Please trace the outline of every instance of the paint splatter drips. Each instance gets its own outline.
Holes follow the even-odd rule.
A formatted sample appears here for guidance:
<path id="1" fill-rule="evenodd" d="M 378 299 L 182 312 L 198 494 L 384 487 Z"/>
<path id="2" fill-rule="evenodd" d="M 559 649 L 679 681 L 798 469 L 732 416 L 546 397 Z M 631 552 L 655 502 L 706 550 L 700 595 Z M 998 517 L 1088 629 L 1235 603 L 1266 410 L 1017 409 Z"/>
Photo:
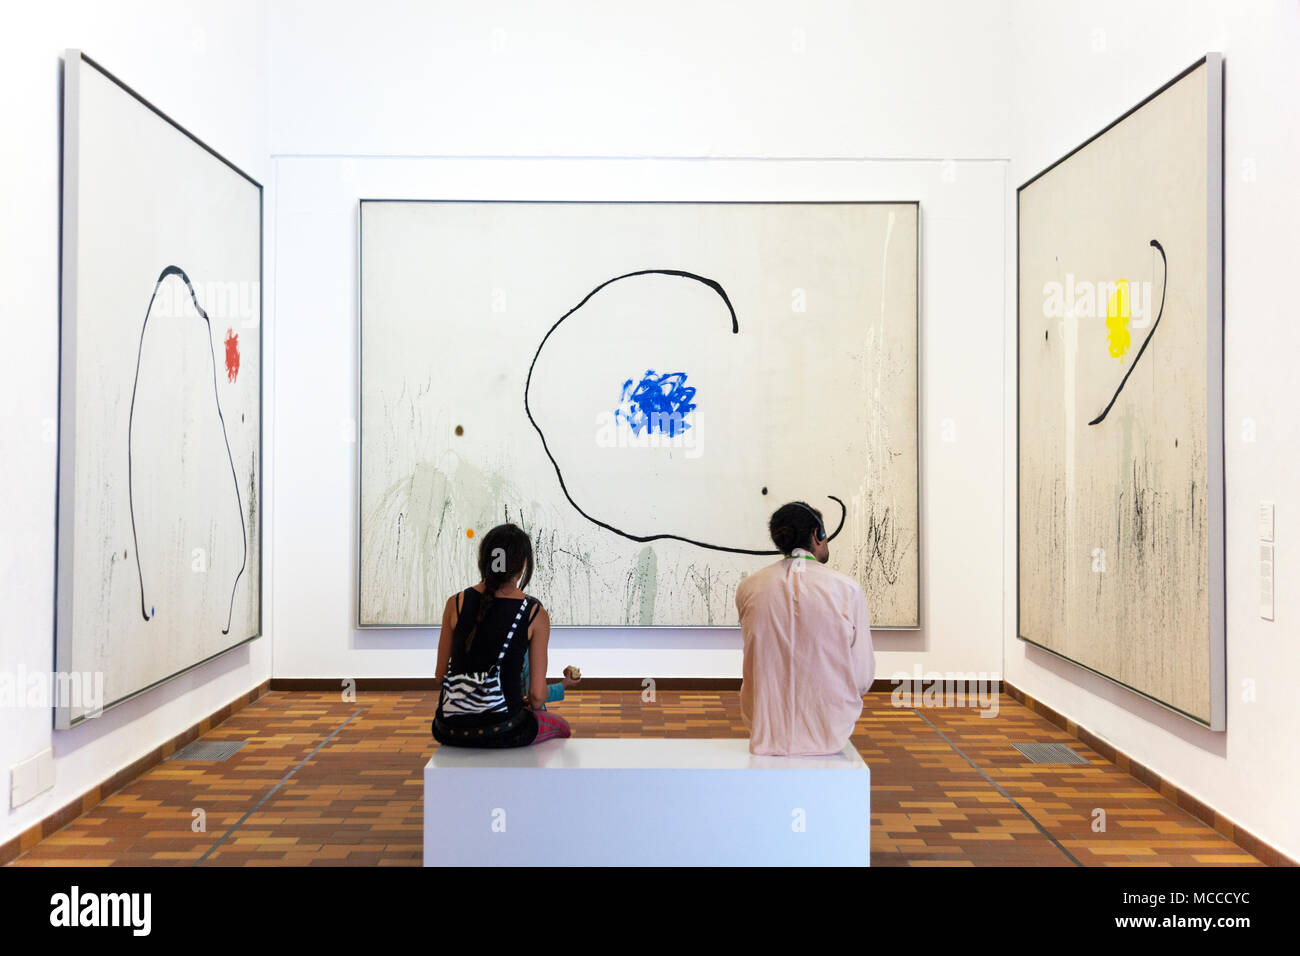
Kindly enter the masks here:
<path id="1" fill-rule="evenodd" d="M 621 391 L 621 404 L 615 411 L 616 422 L 620 417 L 628 422 L 634 434 L 640 435 L 643 430 L 652 435 L 656 430 L 671 437 L 682 433 L 692 427 L 685 420 L 686 416 L 697 407 L 693 400 L 697 389 L 685 384 L 687 376 L 685 372 L 657 373 L 648 369 L 637 385 L 632 378 L 625 381 Z"/>
<path id="2" fill-rule="evenodd" d="M 224 342 L 225 346 L 225 361 L 228 381 L 232 383 L 236 381 L 240 366 L 240 356 L 238 346 L 238 336 L 233 333 L 233 329 L 228 329 L 227 337 Z"/>

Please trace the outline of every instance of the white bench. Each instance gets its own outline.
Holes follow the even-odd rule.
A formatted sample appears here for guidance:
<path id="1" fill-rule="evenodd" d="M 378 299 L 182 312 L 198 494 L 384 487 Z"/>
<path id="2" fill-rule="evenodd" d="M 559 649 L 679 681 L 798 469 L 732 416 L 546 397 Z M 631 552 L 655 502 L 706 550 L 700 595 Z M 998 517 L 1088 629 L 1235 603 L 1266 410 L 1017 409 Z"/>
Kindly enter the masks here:
<path id="1" fill-rule="evenodd" d="M 839 754 L 823 757 L 761 757 L 750 755 L 746 739 L 568 739 L 503 750 L 439 747 L 426 766 L 424 785 L 424 866 L 524 865 L 856 865 L 869 865 L 870 795 L 869 770 L 851 743 Z"/>

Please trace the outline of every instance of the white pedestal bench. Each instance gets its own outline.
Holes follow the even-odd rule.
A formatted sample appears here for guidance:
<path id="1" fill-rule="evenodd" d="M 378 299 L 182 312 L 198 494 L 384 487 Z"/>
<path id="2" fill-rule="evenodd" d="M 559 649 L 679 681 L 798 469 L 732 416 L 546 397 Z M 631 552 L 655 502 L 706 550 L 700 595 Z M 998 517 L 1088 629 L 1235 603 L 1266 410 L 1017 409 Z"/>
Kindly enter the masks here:
<path id="1" fill-rule="evenodd" d="M 545 865 L 869 865 L 870 789 L 868 768 L 851 744 L 838 754 L 824 757 L 761 757 L 750 755 L 746 739 L 568 739 L 505 750 L 439 747 L 424 769 L 424 866 Z"/>

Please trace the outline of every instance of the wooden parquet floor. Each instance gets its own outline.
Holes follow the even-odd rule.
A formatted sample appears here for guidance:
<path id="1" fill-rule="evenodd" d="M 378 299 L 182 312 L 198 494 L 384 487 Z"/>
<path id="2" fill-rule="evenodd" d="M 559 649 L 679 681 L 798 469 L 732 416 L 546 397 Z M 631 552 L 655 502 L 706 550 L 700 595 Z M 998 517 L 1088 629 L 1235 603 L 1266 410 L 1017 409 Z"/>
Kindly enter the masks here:
<path id="1" fill-rule="evenodd" d="M 13 860 L 13 865 L 417 866 L 422 863 L 422 768 L 437 745 L 429 735 L 434 696 L 431 692 L 359 692 L 354 703 L 321 693 L 270 692 L 204 735 L 204 740 L 249 741 L 233 758 L 215 763 L 164 761 Z M 872 774 L 872 866 L 1159 866 L 1260 865 L 1254 857 L 1005 694 L 992 718 L 971 709 L 894 707 L 888 694 L 870 694 L 853 738 Z M 569 719 L 577 737 L 744 737 L 737 692 L 660 691 L 652 702 L 633 691 L 577 691 L 552 708 Z M 1087 765 L 1030 764 L 1010 745 L 1014 742 L 1062 742 L 1086 758 Z"/>

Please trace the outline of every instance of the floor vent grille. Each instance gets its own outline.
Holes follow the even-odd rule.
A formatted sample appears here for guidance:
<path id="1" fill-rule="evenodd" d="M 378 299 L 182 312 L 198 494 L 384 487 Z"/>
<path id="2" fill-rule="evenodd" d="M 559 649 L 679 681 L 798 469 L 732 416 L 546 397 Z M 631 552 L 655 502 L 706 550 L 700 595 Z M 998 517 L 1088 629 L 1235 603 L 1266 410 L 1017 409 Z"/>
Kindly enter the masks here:
<path id="1" fill-rule="evenodd" d="M 226 760 L 245 746 L 248 741 L 206 741 L 200 740 L 190 743 L 167 759 L 174 761 L 204 761 L 209 762 Z"/>
<path id="2" fill-rule="evenodd" d="M 1060 743 L 1012 743 L 1013 747 L 1023 755 L 1029 762 L 1039 764 L 1086 764 L 1090 762 L 1066 744 Z"/>

